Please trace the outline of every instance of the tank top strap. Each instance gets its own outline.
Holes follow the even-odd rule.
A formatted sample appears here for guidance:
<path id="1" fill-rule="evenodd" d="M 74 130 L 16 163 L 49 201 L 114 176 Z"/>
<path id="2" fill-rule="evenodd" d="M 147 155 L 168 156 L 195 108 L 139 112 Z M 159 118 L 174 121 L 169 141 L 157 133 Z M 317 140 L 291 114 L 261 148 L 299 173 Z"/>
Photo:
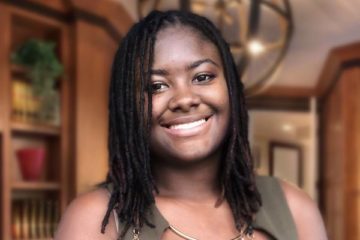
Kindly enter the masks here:
<path id="1" fill-rule="evenodd" d="M 281 240 L 286 239 L 297 240 L 297 233 L 295 224 L 284 194 L 280 184 L 279 180 L 273 177 L 265 176 L 257 176 L 256 181 L 257 187 L 261 195 L 263 204 L 259 211 L 257 212 L 254 223 L 254 228 L 258 229 L 265 232 L 272 237 L 277 240 Z"/>

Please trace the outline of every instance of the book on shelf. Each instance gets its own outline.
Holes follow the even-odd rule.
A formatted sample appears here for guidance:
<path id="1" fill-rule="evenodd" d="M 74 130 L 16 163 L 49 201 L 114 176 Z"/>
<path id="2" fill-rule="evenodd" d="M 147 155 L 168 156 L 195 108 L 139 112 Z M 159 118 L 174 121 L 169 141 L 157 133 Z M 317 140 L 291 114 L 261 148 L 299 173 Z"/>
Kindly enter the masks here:
<path id="1" fill-rule="evenodd" d="M 53 106 L 44 100 L 41 100 L 41 97 L 34 95 L 33 88 L 30 82 L 15 78 L 12 81 L 12 120 L 15 122 L 19 122 L 33 124 L 38 124 L 53 125 L 57 126 L 60 124 L 59 121 L 59 106 L 49 110 L 49 106 Z M 59 93 L 55 91 L 55 94 L 52 101 L 57 101 L 56 99 Z M 44 114 L 44 106 L 47 106 L 46 120 Z M 50 101 L 47 98 L 46 101 Z"/>
<path id="2" fill-rule="evenodd" d="M 52 237 L 53 236 L 55 235 L 55 232 L 57 228 L 58 223 L 60 220 L 60 204 L 58 200 L 56 200 L 54 201 L 53 214 L 53 218 L 51 226 Z"/>
<path id="3" fill-rule="evenodd" d="M 44 228 L 45 232 L 45 237 L 47 237 L 47 238 L 52 236 L 51 227 L 52 222 L 53 206 L 52 207 L 53 203 L 52 201 L 46 201 L 45 222 L 44 220 L 45 224 Z"/>
<path id="4" fill-rule="evenodd" d="M 35 239 L 51 239 L 54 235 L 57 224 L 59 220 L 59 212 L 58 201 L 46 199 L 21 199 L 17 200 L 13 200 L 12 211 L 12 240 Z"/>
<path id="5" fill-rule="evenodd" d="M 37 214 L 36 210 L 37 208 L 37 201 L 35 199 L 31 199 L 30 206 L 31 206 L 30 223 L 30 238 L 33 239 L 37 238 L 37 231 L 36 226 L 37 226 L 36 222 Z"/>
<path id="6" fill-rule="evenodd" d="M 12 119 L 16 122 L 33 123 L 37 122 L 38 113 L 40 110 L 40 102 L 38 98 L 34 96 L 32 89 L 31 84 L 21 79 L 12 79 L 12 104 L 13 108 L 12 115 Z"/>
<path id="7" fill-rule="evenodd" d="M 20 210 L 19 201 L 15 201 L 13 202 L 12 215 L 12 235 L 14 239 L 20 239 L 21 237 L 21 214 Z"/>
<path id="8" fill-rule="evenodd" d="M 45 200 L 41 199 L 43 200 L 39 200 L 39 204 L 38 213 L 39 213 L 38 220 L 38 237 L 41 238 L 45 238 L 44 228 L 45 224 L 45 203 L 44 205 Z"/>
<path id="9" fill-rule="evenodd" d="M 21 235 L 23 239 L 28 239 L 30 235 L 29 232 L 29 203 L 28 201 L 24 201 L 23 203 L 22 201 L 21 213 L 22 211 L 21 224 Z"/>

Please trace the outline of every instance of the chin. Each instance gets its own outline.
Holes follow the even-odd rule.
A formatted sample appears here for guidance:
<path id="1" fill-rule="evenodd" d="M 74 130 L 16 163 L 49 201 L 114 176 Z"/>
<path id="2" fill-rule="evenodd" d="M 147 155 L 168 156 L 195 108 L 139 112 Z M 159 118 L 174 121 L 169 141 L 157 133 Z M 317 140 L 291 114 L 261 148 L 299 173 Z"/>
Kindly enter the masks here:
<path id="1" fill-rule="evenodd" d="M 203 146 L 205 145 L 199 145 L 202 147 L 197 147 L 198 145 L 191 144 L 193 145 L 189 147 L 187 146 L 183 146 L 183 148 L 178 146 L 177 147 L 176 149 L 167 149 L 166 153 L 165 155 L 162 151 L 161 158 L 162 160 L 170 164 L 183 165 L 204 162 L 211 162 L 215 160 L 217 161 L 220 155 L 220 148 L 215 148 L 218 150 L 211 150 L 214 148 L 207 148 Z"/>
<path id="2" fill-rule="evenodd" d="M 205 160 L 210 158 L 209 155 L 197 152 L 193 153 L 189 152 L 188 153 L 179 155 L 181 154 L 175 155 L 174 154 L 173 159 L 176 159 L 177 162 L 181 162 L 186 163 L 205 161 Z"/>

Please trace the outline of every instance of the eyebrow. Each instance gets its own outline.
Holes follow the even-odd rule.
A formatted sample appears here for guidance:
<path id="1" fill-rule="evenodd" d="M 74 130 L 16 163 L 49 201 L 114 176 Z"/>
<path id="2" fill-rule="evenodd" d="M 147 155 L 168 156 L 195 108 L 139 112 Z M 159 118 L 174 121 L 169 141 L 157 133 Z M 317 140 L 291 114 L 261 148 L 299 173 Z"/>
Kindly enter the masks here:
<path id="1" fill-rule="evenodd" d="M 217 63 L 210 59 L 203 59 L 196 61 L 192 63 L 185 67 L 186 71 L 189 71 L 195 68 L 196 68 L 202 64 L 207 63 L 209 63 L 217 67 L 219 67 L 219 65 Z M 168 76 L 169 74 L 169 72 L 167 70 L 163 69 L 151 69 L 150 74 L 153 75 Z"/>
<path id="2" fill-rule="evenodd" d="M 209 63 L 217 67 L 219 67 L 219 65 L 215 62 L 213 60 L 206 58 L 208 59 L 202 59 L 194 62 L 187 66 L 186 69 L 188 71 L 193 69 L 199 66 L 204 63 Z"/>
<path id="3" fill-rule="evenodd" d="M 152 75 L 168 76 L 169 74 L 169 72 L 167 70 L 163 69 L 151 69 L 150 72 L 151 76 Z"/>

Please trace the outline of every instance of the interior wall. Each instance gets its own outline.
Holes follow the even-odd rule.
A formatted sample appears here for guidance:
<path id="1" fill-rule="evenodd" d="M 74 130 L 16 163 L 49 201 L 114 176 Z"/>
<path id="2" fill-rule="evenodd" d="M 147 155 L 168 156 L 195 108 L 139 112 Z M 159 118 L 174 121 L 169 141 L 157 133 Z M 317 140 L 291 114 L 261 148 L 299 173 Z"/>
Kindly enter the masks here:
<path id="1" fill-rule="evenodd" d="M 75 89 L 76 100 L 75 107 L 75 124 L 76 146 L 75 159 L 77 159 L 75 169 L 75 194 L 79 194 L 88 190 L 104 180 L 108 169 L 108 153 L 107 149 L 108 125 L 108 89 L 113 57 L 117 47 L 117 43 L 102 29 L 98 27 L 79 20 L 76 24 L 76 67 L 76 77 L 77 81 Z"/>
<path id="2" fill-rule="evenodd" d="M 306 179 L 308 179 L 307 191 L 313 199 L 317 202 L 319 202 L 319 172 L 318 168 L 319 164 L 319 133 L 318 129 L 319 121 L 319 115 L 317 109 L 317 101 L 315 97 L 312 97 L 310 103 L 310 128 L 309 151 L 309 160 L 306 168 L 305 169 L 306 175 Z"/>
<path id="3" fill-rule="evenodd" d="M 137 0 L 135 1 L 136 0 L 131 1 L 125 0 L 113 0 L 119 2 L 120 2 L 120 3 L 126 10 L 133 20 L 138 19 L 137 14 Z"/>
<path id="4" fill-rule="evenodd" d="M 269 158 L 270 150 L 270 142 L 274 141 L 298 145 L 302 147 L 302 177 L 303 183 L 302 187 L 305 192 L 316 201 L 318 200 L 318 191 L 317 187 L 318 177 L 317 171 L 318 162 L 318 158 L 317 154 L 318 150 L 317 141 L 318 141 L 317 130 L 317 125 L 318 117 L 316 111 L 316 100 L 313 98 L 312 103 L 311 111 L 303 114 L 308 129 L 306 131 L 298 130 L 296 134 L 287 136 L 284 134 L 277 134 L 273 131 L 265 132 L 267 131 L 260 131 L 265 128 L 264 126 L 255 125 L 260 123 L 267 124 L 265 127 L 275 129 L 280 127 L 278 126 L 274 126 L 265 121 L 256 121 L 251 118 L 258 117 L 250 112 L 250 122 L 249 126 L 250 130 L 249 135 L 254 157 L 255 165 L 257 173 L 261 175 L 270 175 L 270 156 Z M 268 118 L 271 118 L 272 114 L 276 115 L 280 111 L 266 111 Z M 287 112 L 281 112 L 291 115 L 291 111 Z"/>

